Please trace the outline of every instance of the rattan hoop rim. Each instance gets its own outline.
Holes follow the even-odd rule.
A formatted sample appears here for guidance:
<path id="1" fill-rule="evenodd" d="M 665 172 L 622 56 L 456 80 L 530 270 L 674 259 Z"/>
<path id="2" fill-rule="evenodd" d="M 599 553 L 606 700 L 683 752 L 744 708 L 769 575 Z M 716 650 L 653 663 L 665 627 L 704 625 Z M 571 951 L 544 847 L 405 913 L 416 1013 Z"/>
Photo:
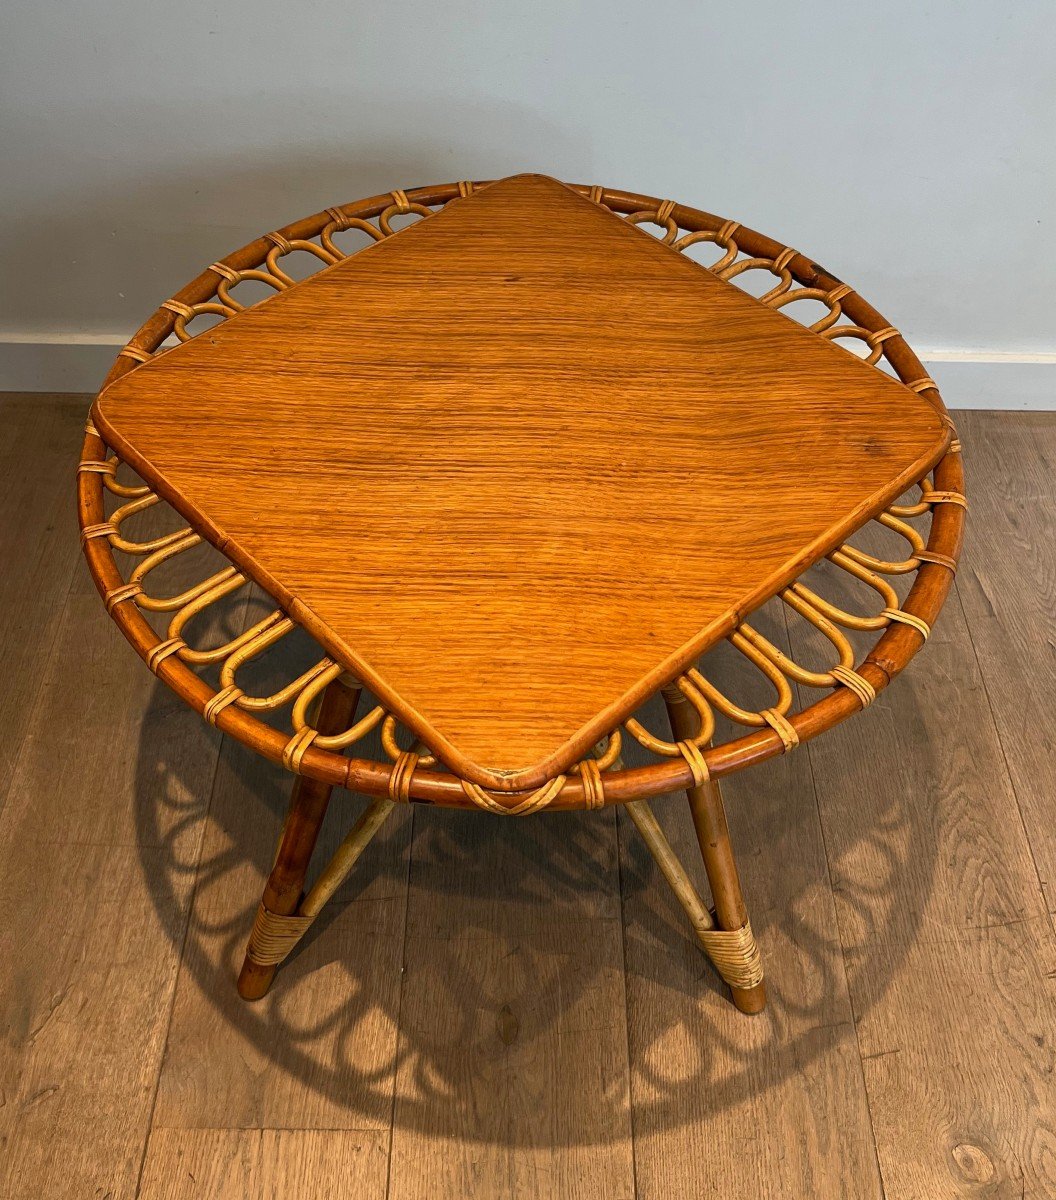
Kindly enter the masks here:
<path id="1" fill-rule="evenodd" d="M 932 473 L 936 492 L 963 498 L 964 480 L 960 444 L 942 399 L 914 352 L 887 320 L 847 285 L 811 259 L 758 232 L 736 224 L 737 245 L 749 256 L 777 261 L 803 287 L 838 294 L 841 308 L 860 330 L 882 337 L 883 354 L 902 382 L 928 399 L 951 431 L 951 445 Z M 391 192 L 311 215 L 247 244 L 206 269 L 149 317 L 117 357 L 103 387 L 145 362 L 173 331 L 186 307 L 211 301 L 228 272 L 252 270 L 264 263 L 280 238 L 290 243 L 315 237 L 339 216 L 350 222 L 378 217 L 395 207 Z M 289 763 L 289 737 L 232 704 L 216 706 L 217 693 L 174 654 L 156 656 L 162 641 L 134 604 L 112 601 L 109 614 L 139 654 L 178 696 L 222 730 L 276 763 Z M 961 502 L 935 505 L 925 553 L 901 610 L 931 628 L 949 593 L 962 544 L 965 513 Z M 296 770 L 312 778 L 373 796 L 388 796 L 394 764 L 353 758 L 309 744 L 299 747 Z M 573 185 L 578 192 L 625 215 L 663 211 L 665 220 L 690 233 L 714 233 L 721 245 L 733 223 L 701 210 L 622 190 Z M 603 804 L 643 799 L 692 786 L 693 772 L 687 758 L 680 756 L 646 766 L 605 773 Z M 900 621 L 886 628 L 856 672 L 878 694 L 906 667 L 925 641 L 917 625 Z M 702 752 L 709 776 L 717 779 L 786 751 L 789 739 L 767 725 Z M 90 422 L 83 443 L 77 488 L 81 530 L 105 525 L 104 490 L 106 446 Z M 787 718 L 798 743 L 808 741 L 863 709 L 861 694 L 844 685 Z M 476 807 L 455 774 L 425 768 L 415 770 L 405 791 L 412 802 L 464 808 Z M 85 538 L 84 551 L 92 577 L 104 599 L 126 585 L 106 536 Z M 574 771 L 549 805 L 554 811 L 598 806 L 597 792 Z M 448 202 L 479 186 L 454 183 L 401 191 L 405 204 L 425 207 Z M 510 804 L 515 807 L 523 797 L 511 791 Z"/>

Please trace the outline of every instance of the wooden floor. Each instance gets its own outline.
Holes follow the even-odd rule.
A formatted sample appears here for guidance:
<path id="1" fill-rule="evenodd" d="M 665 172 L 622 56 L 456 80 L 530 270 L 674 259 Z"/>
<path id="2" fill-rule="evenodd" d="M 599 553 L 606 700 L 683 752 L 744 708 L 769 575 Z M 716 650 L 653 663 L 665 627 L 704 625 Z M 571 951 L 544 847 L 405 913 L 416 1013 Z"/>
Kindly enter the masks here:
<path id="1" fill-rule="evenodd" d="M 771 1009 L 747 1019 L 728 1004 L 628 821 L 613 812 L 512 821 L 423 809 L 398 811 L 262 1004 L 239 1002 L 232 983 L 288 790 L 283 773 L 224 740 L 154 681 L 107 619 L 81 562 L 74 529 L 73 474 L 87 402 L 84 398 L 0 396 L 0 1188 L 0 1200 L 120 1200 L 533 1197 L 585 1200 L 757 1197 L 919 1199 L 1056 1196 L 1056 771 L 1052 761 L 1056 668 L 1056 415 L 959 413 L 972 507 L 968 551 L 952 598 L 923 656 L 867 713 L 784 758 L 738 776 L 726 787 L 731 824 L 769 976 Z M 655 808 L 690 863 L 692 833 L 683 802 L 673 797 Z M 332 843 L 362 802 L 342 795 L 327 835 Z"/>

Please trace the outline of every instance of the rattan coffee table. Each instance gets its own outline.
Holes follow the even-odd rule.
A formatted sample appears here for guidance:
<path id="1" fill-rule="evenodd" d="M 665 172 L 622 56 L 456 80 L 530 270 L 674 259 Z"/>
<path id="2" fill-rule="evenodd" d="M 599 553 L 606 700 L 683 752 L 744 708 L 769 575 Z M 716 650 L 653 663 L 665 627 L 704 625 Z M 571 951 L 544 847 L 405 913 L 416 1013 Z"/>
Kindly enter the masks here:
<path id="1" fill-rule="evenodd" d="M 211 724 L 296 774 L 291 803 L 237 984 L 245 999 L 258 998 L 397 803 L 451 806 L 507 816 L 624 804 L 740 1010 L 757 1013 L 765 1004 L 762 964 L 741 891 L 717 780 L 795 747 L 869 705 L 922 646 L 951 587 L 966 513 L 959 442 L 935 386 L 899 333 L 851 289 L 809 258 L 740 225 L 673 202 L 525 174 L 500 181 L 402 190 L 319 212 L 228 255 L 164 303 L 120 353 L 89 418 L 79 471 L 79 511 L 85 556 L 107 610 L 151 670 Z M 674 854 L 648 800 L 685 788 L 712 894 L 710 909 Z M 335 785 L 369 797 L 335 856 L 305 890 L 313 849 Z M 800 662 L 761 631 L 753 614 L 767 602 L 808 627 L 827 649 L 826 662 Z M 765 703 L 744 703 L 708 665 L 723 643 L 768 689 Z M 255 687 L 287 640 L 309 635 L 318 648 L 303 670 Z M 672 729 L 651 729 L 634 713 L 661 690 Z M 854 606 L 804 577 L 824 569 L 858 596 Z M 258 620 L 231 605 L 252 590 L 269 602 Z M 210 545 L 224 559 L 196 575 L 186 564 Z M 223 611 L 219 633 L 204 645 L 190 633 Z M 878 530 L 897 549 L 878 551 L 864 529 Z M 368 733 L 384 750 L 364 757 Z"/>

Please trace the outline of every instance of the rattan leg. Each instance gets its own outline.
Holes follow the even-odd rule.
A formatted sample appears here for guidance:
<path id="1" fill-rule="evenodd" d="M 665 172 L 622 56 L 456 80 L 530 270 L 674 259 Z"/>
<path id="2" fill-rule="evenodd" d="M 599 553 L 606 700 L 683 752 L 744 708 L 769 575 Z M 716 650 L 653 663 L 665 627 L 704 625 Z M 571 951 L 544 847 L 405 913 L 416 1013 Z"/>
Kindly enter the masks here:
<path id="1" fill-rule="evenodd" d="M 687 794 L 696 833 L 712 893 L 716 922 L 720 930 L 733 932 L 747 929 L 750 938 L 750 926 L 729 834 L 720 788 L 717 781 L 705 780 L 701 785 L 689 788 Z M 692 738 L 697 733 L 698 719 L 692 707 L 681 693 L 674 689 L 666 689 L 664 695 L 675 740 Z M 747 988 L 731 986 L 732 998 L 737 1008 L 746 1013 L 762 1012 L 766 1002 L 765 984 L 760 977 L 759 982 Z"/>
<path id="2" fill-rule="evenodd" d="M 288 917 L 295 912 L 300 901 L 308 868 L 328 805 L 332 788 L 304 776 L 297 776 L 293 787 L 289 809 L 272 870 L 264 890 L 260 908 L 238 981 L 238 993 L 246 1000 L 260 999 L 269 990 L 278 962 L 260 961 L 260 956 L 254 955 L 255 942 L 259 943 L 258 928 L 261 913 Z M 349 679 L 342 677 L 329 685 L 322 697 L 316 727 L 324 734 L 338 733 L 353 722 L 361 688 Z"/>
<path id="3" fill-rule="evenodd" d="M 723 930 L 718 927 L 645 801 L 635 801 L 625 804 L 627 811 L 687 915 L 702 946 L 715 967 L 734 993 L 753 991 L 762 981 L 762 969 L 758 950 L 748 922 L 736 930 Z"/>

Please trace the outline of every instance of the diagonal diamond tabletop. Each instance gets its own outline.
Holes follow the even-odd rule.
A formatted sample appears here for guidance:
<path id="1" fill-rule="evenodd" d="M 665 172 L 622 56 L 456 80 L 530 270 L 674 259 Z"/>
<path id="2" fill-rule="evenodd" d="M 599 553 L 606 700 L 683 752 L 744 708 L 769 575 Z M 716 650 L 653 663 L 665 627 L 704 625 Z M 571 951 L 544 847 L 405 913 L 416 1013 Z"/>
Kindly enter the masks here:
<path id="1" fill-rule="evenodd" d="M 490 185 L 130 372 L 100 394 L 92 414 L 106 441 L 213 543 L 260 584 L 456 772 L 477 783 L 507 788 L 533 788 L 569 766 L 649 695 L 764 601 L 901 493 L 940 457 L 950 436 L 928 401 L 553 179 L 525 174 Z"/>

